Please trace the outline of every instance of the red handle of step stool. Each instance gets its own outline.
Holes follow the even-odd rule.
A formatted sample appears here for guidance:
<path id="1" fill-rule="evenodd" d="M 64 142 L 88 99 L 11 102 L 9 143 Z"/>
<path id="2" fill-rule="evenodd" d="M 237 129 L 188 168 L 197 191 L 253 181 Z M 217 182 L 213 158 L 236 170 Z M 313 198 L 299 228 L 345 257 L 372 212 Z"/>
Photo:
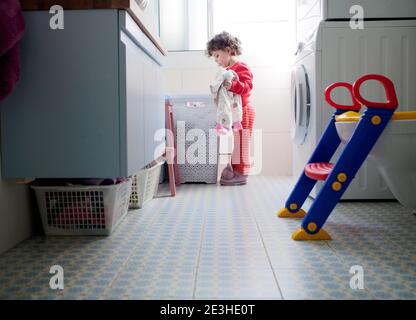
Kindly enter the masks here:
<path id="1" fill-rule="evenodd" d="M 398 102 L 393 82 L 388 78 L 382 75 L 378 74 L 367 74 L 357 79 L 353 85 L 353 90 L 352 90 L 355 101 L 356 99 L 360 103 L 370 108 L 396 109 L 398 106 Z M 360 90 L 362 84 L 369 80 L 374 80 L 379 82 L 383 85 L 386 95 L 387 102 L 375 102 L 369 101 L 362 97 Z"/>
<path id="2" fill-rule="evenodd" d="M 346 110 L 359 111 L 361 108 L 361 104 L 354 98 L 353 91 L 353 86 L 350 84 L 346 82 L 336 82 L 327 87 L 325 91 L 325 98 L 328 104 L 333 107 L 337 109 Z M 342 87 L 347 89 L 352 99 L 353 105 L 342 105 L 337 103 L 332 100 L 331 95 L 332 91 L 337 88 L 340 88 L 338 87 Z"/>

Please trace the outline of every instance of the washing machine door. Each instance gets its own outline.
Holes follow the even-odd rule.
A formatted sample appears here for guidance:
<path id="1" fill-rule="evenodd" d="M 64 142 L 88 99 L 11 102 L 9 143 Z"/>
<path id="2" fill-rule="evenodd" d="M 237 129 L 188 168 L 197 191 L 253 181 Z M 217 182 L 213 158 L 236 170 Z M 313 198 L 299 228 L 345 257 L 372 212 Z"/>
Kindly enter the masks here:
<path id="1" fill-rule="evenodd" d="M 300 145 L 304 143 L 307 136 L 310 118 L 310 109 L 311 105 L 310 96 L 310 89 L 307 72 L 303 65 L 296 65 L 292 71 L 291 89 L 291 93 L 292 117 L 291 134 L 292 138 L 295 143 Z"/>

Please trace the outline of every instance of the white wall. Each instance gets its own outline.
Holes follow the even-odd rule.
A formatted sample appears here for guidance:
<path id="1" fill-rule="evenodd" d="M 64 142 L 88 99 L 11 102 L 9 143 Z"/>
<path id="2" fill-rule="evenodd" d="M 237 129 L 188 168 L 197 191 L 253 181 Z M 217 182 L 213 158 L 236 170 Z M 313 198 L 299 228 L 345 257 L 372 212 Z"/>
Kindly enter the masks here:
<path id="1" fill-rule="evenodd" d="M 262 129 L 262 175 L 292 175 L 292 146 L 290 134 L 290 65 L 284 68 L 264 62 L 258 61 L 252 57 L 240 58 L 252 68 L 254 86 L 251 99 L 256 111 L 255 129 Z M 164 68 L 166 94 L 209 94 L 209 84 L 213 81 L 217 68 L 215 63 L 206 57 L 203 51 L 195 51 L 191 52 L 170 52 Z"/>
<path id="2" fill-rule="evenodd" d="M 30 194 L 30 191 L 28 187 L 24 185 L 18 185 L 11 181 L 6 181 L 1 179 L 1 171 L 0 174 L 0 254 L 6 251 L 32 235 L 35 223 L 34 222 L 34 206 L 37 204 L 32 201 L 33 199 Z"/>

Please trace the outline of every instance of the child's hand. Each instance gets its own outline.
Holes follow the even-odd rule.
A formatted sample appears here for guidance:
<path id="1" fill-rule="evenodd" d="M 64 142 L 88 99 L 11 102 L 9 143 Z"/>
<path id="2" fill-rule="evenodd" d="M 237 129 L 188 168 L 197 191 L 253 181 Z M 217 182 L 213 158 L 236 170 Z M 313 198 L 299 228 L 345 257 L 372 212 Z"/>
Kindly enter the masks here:
<path id="1" fill-rule="evenodd" d="M 233 70 L 229 70 L 233 73 L 233 76 L 232 80 L 237 80 L 238 82 L 239 79 L 238 74 Z"/>
<path id="2" fill-rule="evenodd" d="M 230 89 L 232 85 L 232 81 L 228 80 L 224 80 L 223 84 L 226 90 L 230 90 Z"/>

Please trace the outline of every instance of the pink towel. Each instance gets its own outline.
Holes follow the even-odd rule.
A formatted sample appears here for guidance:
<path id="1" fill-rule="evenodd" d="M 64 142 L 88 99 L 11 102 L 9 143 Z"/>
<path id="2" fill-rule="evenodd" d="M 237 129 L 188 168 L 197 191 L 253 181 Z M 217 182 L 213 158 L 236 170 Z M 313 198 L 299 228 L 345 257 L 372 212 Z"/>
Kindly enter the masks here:
<path id="1" fill-rule="evenodd" d="M 9 95 L 12 91 L 19 79 L 20 70 L 19 53 L 19 42 L 23 35 L 25 30 L 24 20 L 22 14 L 19 0 L 1 0 L 0 3 L 0 101 Z"/>

